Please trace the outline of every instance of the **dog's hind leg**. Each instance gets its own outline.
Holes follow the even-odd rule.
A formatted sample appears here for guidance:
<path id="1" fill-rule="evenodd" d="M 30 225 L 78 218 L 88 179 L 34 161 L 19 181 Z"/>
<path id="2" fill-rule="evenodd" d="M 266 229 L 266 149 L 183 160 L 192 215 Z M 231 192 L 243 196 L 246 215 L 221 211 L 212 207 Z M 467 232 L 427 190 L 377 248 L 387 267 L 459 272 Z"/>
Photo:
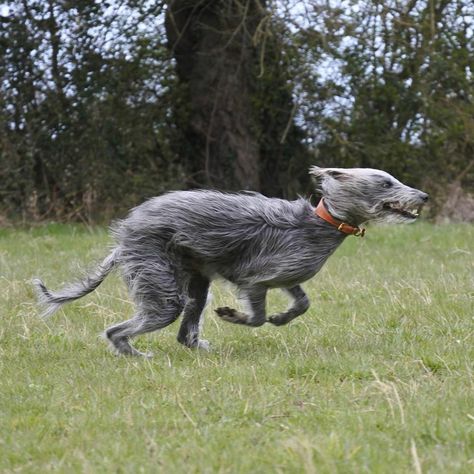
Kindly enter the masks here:
<path id="1" fill-rule="evenodd" d="M 131 319 L 107 329 L 105 333 L 107 338 L 119 354 L 138 356 L 151 356 L 151 354 L 142 353 L 135 349 L 130 343 L 130 339 L 141 334 L 158 330 L 167 326 L 176 320 L 179 316 L 184 305 L 177 299 L 174 301 L 167 301 L 166 304 L 160 305 L 159 312 L 139 312 Z"/>
<path id="2" fill-rule="evenodd" d="M 137 335 L 147 332 L 146 328 L 143 323 L 147 318 L 142 318 L 140 314 L 124 322 L 118 324 L 107 329 L 105 332 L 106 337 L 118 354 L 122 355 L 126 355 L 150 357 L 151 354 L 141 352 L 134 348 L 130 343 L 131 338 Z"/>
<path id="3" fill-rule="evenodd" d="M 270 316 L 268 319 L 269 322 L 277 326 L 287 324 L 292 320 L 306 312 L 310 305 L 309 300 L 302 287 L 298 285 L 284 290 L 293 298 L 293 302 L 290 308 L 285 312 L 275 314 Z"/>
<path id="4" fill-rule="evenodd" d="M 209 286 L 209 281 L 206 277 L 196 274 L 191 276 L 188 287 L 188 295 L 189 299 L 186 304 L 183 314 L 183 319 L 177 337 L 178 341 L 188 347 L 192 348 L 196 347 L 209 350 L 209 342 L 199 338 L 200 324 L 203 310 L 206 304 Z"/>
<path id="5" fill-rule="evenodd" d="M 248 308 L 246 313 L 241 312 L 229 307 L 220 307 L 215 310 L 218 316 L 223 320 L 237 324 L 241 324 L 255 327 L 263 325 L 266 321 L 266 311 L 265 307 L 267 288 L 256 284 L 255 286 L 243 288 L 239 288 L 240 298 Z"/>
<path id="6" fill-rule="evenodd" d="M 171 263 L 163 260 L 153 262 L 149 259 L 145 268 L 136 273 L 132 283 L 131 292 L 137 306 L 137 313 L 133 318 L 110 328 L 106 330 L 105 335 L 119 354 L 140 356 L 147 355 L 136 350 L 130 343 L 130 339 L 138 335 L 164 328 L 176 320 L 183 310 L 185 299 L 177 284 L 175 271 Z"/>

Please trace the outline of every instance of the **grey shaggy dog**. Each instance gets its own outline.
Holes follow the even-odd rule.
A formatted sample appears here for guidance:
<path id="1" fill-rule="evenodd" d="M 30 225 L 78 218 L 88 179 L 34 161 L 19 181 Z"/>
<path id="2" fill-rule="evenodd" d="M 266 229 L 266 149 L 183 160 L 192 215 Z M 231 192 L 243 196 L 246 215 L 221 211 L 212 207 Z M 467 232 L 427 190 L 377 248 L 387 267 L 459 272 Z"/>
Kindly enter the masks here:
<path id="1" fill-rule="evenodd" d="M 133 348 L 129 341 L 135 336 L 166 327 L 183 314 L 177 340 L 188 347 L 208 348 L 208 342 L 199 338 L 199 330 L 211 280 L 221 278 L 234 284 L 246 306 L 245 313 L 225 306 L 215 310 L 218 316 L 229 322 L 256 327 L 268 322 L 278 326 L 285 324 L 307 311 L 310 303 L 300 284 L 314 276 L 347 236 L 339 227 L 316 215 L 314 208 L 306 198 L 290 201 L 266 197 L 257 193 L 229 193 L 203 190 L 172 192 L 149 200 L 132 210 L 127 218 L 115 224 L 112 229 L 117 245 L 93 274 L 56 292 L 49 291 L 39 279 L 34 281 L 42 304 L 46 306 L 44 315 L 50 315 L 65 303 L 82 297 L 96 289 L 112 269 L 120 268 L 137 310 L 131 319 L 106 329 L 105 335 L 119 354 L 146 355 Z M 413 222 L 428 197 L 424 192 L 406 186 L 387 173 L 379 170 L 358 168 L 350 169 L 312 167 L 309 172 L 314 178 L 327 210 L 332 218 L 356 226 L 368 221 L 393 222 Z M 292 298 L 292 304 L 286 311 L 267 317 L 265 309 L 266 293 L 272 288 L 281 288 Z"/>

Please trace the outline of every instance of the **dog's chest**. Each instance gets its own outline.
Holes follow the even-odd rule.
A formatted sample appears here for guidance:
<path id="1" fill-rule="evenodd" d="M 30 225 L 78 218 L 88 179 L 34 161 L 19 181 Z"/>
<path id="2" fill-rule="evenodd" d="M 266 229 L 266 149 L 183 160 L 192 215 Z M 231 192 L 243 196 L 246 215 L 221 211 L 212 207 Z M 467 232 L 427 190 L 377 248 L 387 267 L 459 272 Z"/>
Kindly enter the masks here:
<path id="1" fill-rule="evenodd" d="M 288 287 L 296 285 L 308 280 L 318 273 L 328 259 L 339 245 L 342 240 L 323 240 L 321 243 L 310 238 L 302 238 L 305 237 L 301 235 L 296 239 L 290 245 L 276 249 L 274 252 L 267 250 L 264 254 L 260 254 L 259 259 L 255 259 L 248 268 L 253 277 L 260 277 L 260 281 L 265 282 L 270 286 L 281 287 Z"/>
<path id="2" fill-rule="evenodd" d="M 292 256 L 292 258 L 284 259 L 277 261 L 274 269 L 275 279 L 279 284 L 284 284 L 284 286 L 289 286 L 298 284 L 308 280 L 315 276 L 320 270 L 330 256 L 332 252 L 326 252 L 322 253 L 312 252 L 305 249 L 304 251 L 300 251 L 297 255 Z"/>

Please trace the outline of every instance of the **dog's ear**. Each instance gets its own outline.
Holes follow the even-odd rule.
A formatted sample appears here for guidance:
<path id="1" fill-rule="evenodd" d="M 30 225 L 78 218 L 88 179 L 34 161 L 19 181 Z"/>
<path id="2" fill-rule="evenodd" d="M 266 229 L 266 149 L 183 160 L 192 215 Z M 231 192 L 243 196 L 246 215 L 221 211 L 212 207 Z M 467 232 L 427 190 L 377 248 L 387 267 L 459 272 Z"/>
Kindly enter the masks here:
<path id="1" fill-rule="evenodd" d="M 317 179 L 321 179 L 327 176 L 331 177 L 338 180 L 343 180 L 348 178 L 349 174 L 344 172 L 344 169 L 334 168 L 323 168 L 316 166 L 312 166 L 309 171 L 310 175 Z"/>
<path id="2" fill-rule="evenodd" d="M 316 178 L 320 178 L 323 176 L 324 172 L 325 169 L 317 166 L 311 166 L 309 170 L 309 174 L 313 177 Z"/>
<path id="3" fill-rule="evenodd" d="M 328 169 L 327 172 L 328 175 L 337 180 L 342 181 L 348 179 L 349 179 L 349 174 L 345 172 L 342 170 L 332 169 Z"/>

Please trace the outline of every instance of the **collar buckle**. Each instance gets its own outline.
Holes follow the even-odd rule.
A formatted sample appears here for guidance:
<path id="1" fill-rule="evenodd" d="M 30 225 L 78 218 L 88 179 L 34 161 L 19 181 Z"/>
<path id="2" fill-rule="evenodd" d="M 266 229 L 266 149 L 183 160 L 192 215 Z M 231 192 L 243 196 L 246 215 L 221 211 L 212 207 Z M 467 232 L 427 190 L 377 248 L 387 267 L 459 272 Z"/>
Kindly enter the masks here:
<path id="1" fill-rule="evenodd" d="M 328 211 L 324 203 L 324 199 L 322 198 L 319 203 L 314 212 L 319 217 L 335 227 L 341 232 L 348 235 L 352 235 L 362 237 L 365 235 L 365 228 L 361 228 L 357 226 L 353 226 L 347 223 L 341 221 L 333 217 Z"/>

